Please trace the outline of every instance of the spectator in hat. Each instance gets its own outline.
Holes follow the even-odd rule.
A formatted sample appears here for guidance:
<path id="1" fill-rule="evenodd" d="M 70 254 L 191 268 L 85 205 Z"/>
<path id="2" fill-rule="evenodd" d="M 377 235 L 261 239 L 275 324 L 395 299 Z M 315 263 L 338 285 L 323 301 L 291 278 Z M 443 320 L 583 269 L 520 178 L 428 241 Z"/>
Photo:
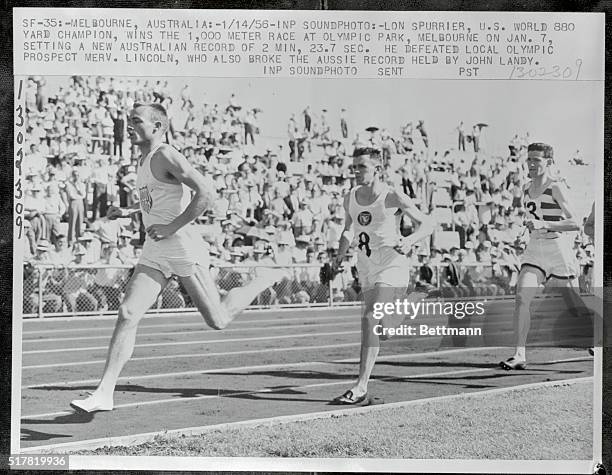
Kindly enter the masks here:
<path id="1" fill-rule="evenodd" d="M 487 265 L 491 264 L 491 260 L 492 244 L 490 241 L 484 241 L 480 247 L 476 251 L 477 262 Z"/>
<path id="2" fill-rule="evenodd" d="M 480 132 L 481 134 L 480 128 L 477 124 L 472 127 L 472 137 L 473 149 L 476 154 L 480 151 Z"/>
<path id="3" fill-rule="evenodd" d="M 132 240 L 129 247 L 132 251 L 132 255 L 123 263 L 130 266 L 135 267 L 142 253 L 143 244 L 138 240 Z M 127 278 L 129 281 L 130 274 Z"/>
<path id="4" fill-rule="evenodd" d="M 218 188 L 220 196 L 215 200 L 214 207 L 214 215 L 219 217 L 223 217 L 223 218 L 227 217 L 229 210 L 228 190 L 226 185 L 223 184 Z"/>
<path id="5" fill-rule="evenodd" d="M 101 122 L 103 139 L 104 139 L 103 146 L 103 153 L 106 155 L 110 155 L 111 147 L 111 143 L 113 143 L 114 129 L 114 122 L 108 109 L 106 109 L 103 117 Z"/>
<path id="6" fill-rule="evenodd" d="M 296 244 L 295 248 L 293 250 L 293 261 L 297 263 L 303 263 L 307 262 L 307 252 L 311 243 L 310 237 L 307 235 L 301 235 L 297 236 L 295 240 Z"/>
<path id="7" fill-rule="evenodd" d="M 102 123 L 106 113 L 106 109 L 103 105 L 102 100 L 98 100 L 96 105 L 91 111 L 89 115 L 89 123 L 92 128 L 92 146 L 91 153 L 95 153 L 97 144 L 104 150 L 103 136 Z"/>
<path id="8" fill-rule="evenodd" d="M 95 238 L 91 232 L 85 232 L 82 236 L 78 238 L 76 248 L 83 253 L 80 258 L 79 264 L 93 264 L 99 261 L 100 256 L 100 252 L 101 244 L 99 239 Z"/>
<path id="9" fill-rule="evenodd" d="M 112 117 L 113 123 L 113 155 L 123 156 L 123 143 L 125 139 L 126 122 L 125 121 L 125 114 L 122 108 L 118 108 Z"/>
<path id="10" fill-rule="evenodd" d="M 117 245 L 122 230 L 120 220 L 111 220 L 106 217 L 103 218 L 99 219 L 90 225 L 90 230 L 96 234 L 92 237 L 103 243 L 107 243 Z"/>
<path id="11" fill-rule="evenodd" d="M 465 136 L 466 136 L 464 123 L 462 120 L 457 127 L 456 129 L 458 133 L 458 150 L 461 151 L 465 151 Z"/>
<path id="12" fill-rule="evenodd" d="M 94 222 L 97 218 L 99 212 L 99 217 L 105 217 L 108 209 L 108 192 L 109 177 L 108 162 L 101 156 L 96 159 L 96 167 L 93 169 L 91 178 L 92 190 L 92 203 L 91 207 L 92 211 L 92 219 Z"/>
<path id="13" fill-rule="evenodd" d="M 139 197 L 137 196 L 136 181 L 137 176 L 136 171 L 136 166 L 133 161 L 131 164 L 127 166 L 125 173 L 121 179 L 121 184 L 123 185 L 123 189 L 126 194 L 127 206 L 128 207 L 132 206 L 138 201 Z"/>
<path id="14" fill-rule="evenodd" d="M 329 136 L 331 129 L 327 116 L 327 109 L 322 109 L 320 117 L 319 131 L 319 135 L 321 142 L 325 144 L 330 141 L 330 136 Z"/>
<path id="15" fill-rule="evenodd" d="M 122 229 L 119 234 L 117 244 L 117 256 L 123 264 L 130 264 L 134 256 L 132 245 L 130 243 L 133 234 L 124 229 Z"/>
<path id="16" fill-rule="evenodd" d="M 123 179 L 128 173 L 128 168 L 131 164 L 130 159 L 125 159 L 120 162 L 116 175 L 116 185 L 118 193 L 119 199 L 119 207 L 128 207 L 128 198 L 129 192 L 128 187 L 124 184 Z"/>
<path id="17" fill-rule="evenodd" d="M 247 145 L 250 137 L 251 144 L 254 145 L 255 143 L 254 136 L 255 122 L 255 118 L 254 114 L 252 110 L 248 110 L 242 119 L 244 130 L 244 144 Z"/>
<path id="18" fill-rule="evenodd" d="M 304 130 L 308 133 L 306 134 L 310 135 L 312 127 L 312 116 L 311 112 L 310 107 L 311 106 L 307 105 L 303 112 L 304 122 Z"/>
<path id="19" fill-rule="evenodd" d="M 81 267 L 67 269 L 63 269 L 63 278 L 61 284 L 61 288 L 63 292 L 63 298 L 69 312 L 97 311 L 98 306 L 98 302 L 88 290 L 93 282 L 93 276 L 89 271 Z M 83 257 L 86 252 L 82 249 L 76 249 L 73 265 L 81 266 Z"/>
<path id="20" fill-rule="evenodd" d="M 80 237 L 83 233 L 84 227 L 84 200 L 86 197 L 86 186 L 84 182 L 81 178 L 79 170 L 75 168 L 66 184 L 65 190 L 68 202 L 68 243 L 70 244 Z"/>
<path id="21" fill-rule="evenodd" d="M 44 201 L 40 195 L 41 189 L 38 184 L 33 184 L 30 190 L 30 193 L 26 193 L 24 199 L 24 217 L 29 223 L 29 228 L 26 233 L 30 248 L 31 254 L 36 255 L 36 248 L 38 241 L 46 237 L 46 221 L 40 211 L 44 209 Z"/>
<path id="22" fill-rule="evenodd" d="M 277 264 L 282 265 L 290 265 L 294 262 L 292 249 L 294 249 L 289 245 L 291 244 L 289 240 L 283 237 L 279 237 L 279 239 L 277 243 L 277 247 L 274 252 L 275 254 Z"/>
<path id="23" fill-rule="evenodd" d="M 38 241 L 36 248 L 36 252 L 34 257 L 33 262 L 42 263 L 51 263 L 51 260 L 49 252 L 50 250 L 49 242 L 43 239 Z"/>
<path id="24" fill-rule="evenodd" d="M 306 235 L 312 233 L 313 219 L 314 217 L 308 206 L 307 202 L 301 201 L 298 206 L 299 206 L 298 210 L 294 213 L 291 219 L 293 230 L 297 240 L 297 236 Z"/>
<path id="25" fill-rule="evenodd" d="M 286 201 L 282 197 L 279 192 L 278 189 L 274 189 L 271 193 L 272 197 L 267 207 L 267 209 L 274 218 L 275 221 L 279 221 L 292 212 L 287 205 Z"/>
<path id="26" fill-rule="evenodd" d="M 289 248 L 294 248 L 296 243 L 295 240 L 295 236 L 293 232 L 291 227 L 291 223 L 287 220 L 283 220 L 278 223 L 278 242 L 285 242 Z"/>
<path id="27" fill-rule="evenodd" d="M 294 214 L 300 209 L 299 200 L 297 193 L 297 187 L 295 183 L 289 183 L 289 191 L 287 195 L 283 199 L 286 206 L 287 212 L 286 210 L 285 216 L 290 220 L 292 220 Z"/>
<path id="28" fill-rule="evenodd" d="M 60 226 L 61 218 L 67 209 L 60 195 L 58 184 L 54 182 L 50 182 L 46 187 L 46 194 L 43 201 L 42 211 L 45 222 L 45 238 L 52 243 L 54 243 L 60 233 Z"/>
<path id="29" fill-rule="evenodd" d="M 67 244 L 66 236 L 63 234 L 57 234 L 54 245 L 54 249 L 49 252 L 50 262 L 57 266 L 65 266 L 71 263 L 73 259 L 72 253 Z"/>
<path id="30" fill-rule="evenodd" d="M 249 211 L 248 216 L 252 219 L 256 218 L 257 215 L 256 210 L 263 208 L 263 199 L 258 191 L 255 183 L 252 179 L 248 179 L 245 184 L 247 189 L 246 192 L 246 199 L 248 203 L 248 207 Z"/>
<path id="31" fill-rule="evenodd" d="M 320 213 L 315 213 L 311 210 L 313 216 L 312 221 L 312 225 L 311 229 L 309 233 L 313 239 L 320 238 L 323 232 L 323 222 Z"/>
<path id="32" fill-rule="evenodd" d="M 298 141 L 300 138 L 299 129 L 295 118 L 295 114 L 291 114 L 287 125 L 288 143 L 290 151 L 290 160 L 294 161 L 296 157 L 296 150 L 298 147 Z M 298 149 L 298 160 L 302 159 Z"/>
<path id="33" fill-rule="evenodd" d="M 327 231 L 325 237 L 327 244 L 327 250 L 330 255 L 337 249 L 340 238 L 343 228 L 343 216 L 338 212 L 331 215 L 331 216 L 327 221 Z"/>
<path id="34" fill-rule="evenodd" d="M 466 241 L 464 245 L 465 249 L 465 254 L 463 258 L 463 262 L 468 264 L 475 263 L 477 262 L 476 253 L 475 255 L 474 248 L 474 242 L 472 241 Z"/>
<path id="35" fill-rule="evenodd" d="M 482 192 L 480 200 L 478 203 L 478 216 L 481 227 L 481 231 L 483 231 L 482 227 L 487 227 L 486 226 L 491 223 L 492 215 L 492 211 L 495 207 L 494 202 L 491 196 L 488 192 Z"/>
<path id="36" fill-rule="evenodd" d="M 46 157 L 40 152 L 38 143 L 31 143 L 29 146 L 29 150 L 27 153 L 27 159 L 23 163 L 23 173 L 27 176 L 28 174 L 36 176 L 42 174 L 48 165 L 48 161 Z"/>

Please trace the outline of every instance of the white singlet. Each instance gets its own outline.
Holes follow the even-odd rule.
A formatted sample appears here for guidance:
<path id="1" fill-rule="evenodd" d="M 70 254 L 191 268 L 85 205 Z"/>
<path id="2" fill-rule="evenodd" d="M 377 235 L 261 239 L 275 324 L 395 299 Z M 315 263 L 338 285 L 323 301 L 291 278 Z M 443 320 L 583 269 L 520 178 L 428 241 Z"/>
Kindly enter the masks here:
<path id="1" fill-rule="evenodd" d="M 530 239 L 526 249 L 521 258 L 521 265 L 538 268 L 544 273 L 546 280 L 552 277 L 564 279 L 572 278 L 577 275 L 577 263 L 572 246 L 571 236 L 569 232 L 553 232 L 541 230 L 535 230 L 530 233 Z M 567 218 L 562 208 L 553 197 L 552 188 L 553 182 L 538 196 L 533 199 L 529 194 L 529 187 L 525 194 L 525 207 L 527 211 L 526 218 L 551 222 L 560 221 Z"/>
<path id="2" fill-rule="evenodd" d="M 166 183 L 158 180 L 154 177 L 150 167 L 151 157 L 164 145 L 159 143 L 156 147 L 152 148 L 148 155 L 140 160 L 137 175 L 136 185 L 137 185 L 144 226 L 146 228 L 154 224 L 168 224 L 184 211 L 190 201 L 190 195 L 189 188 L 181 184 Z"/>
<path id="3" fill-rule="evenodd" d="M 207 265 L 208 258 L 203 240 L 199 239 L 191 226 L 187 225 L 168 238 L 157 241 L 147 237 L 140 257 L 139 264 L 154 268 L 160 271 L 167 277 L 174 275 L 183 277 L 194 274 L 196 270 L 196 264 Z M 169 224 L 184 211 L 190 201 L 190 189 L 182 184 L 164 183 L 155 178 L 151 170 L 151 157 L 165 144 L 159 144 L 150 151 L 139 163 L 136 182 L 139 194 L 143 223 L 146 228 L 154 224 Z"/>
<path id="4" fill-rule="evenodd" d="M 385 201 L 390 189 L 385 186 L 374 202 L 367 206 L 360 205 L 357 201 L 356 196 L 357 187 L 351 190 L 349 200 L 349 214 L 353 221 L 355 239 L 358 243 L 358 254 L 357 267 L 360 281 L 364 289 L 373 288 L 377 283 L 397 287 L 407 287 L 409 280 L 409 272 L 407 258 L 393 248 L 400 243 L 399 222 L 399 217 L 395 215 L 397 208 L 385 208 Z"/>

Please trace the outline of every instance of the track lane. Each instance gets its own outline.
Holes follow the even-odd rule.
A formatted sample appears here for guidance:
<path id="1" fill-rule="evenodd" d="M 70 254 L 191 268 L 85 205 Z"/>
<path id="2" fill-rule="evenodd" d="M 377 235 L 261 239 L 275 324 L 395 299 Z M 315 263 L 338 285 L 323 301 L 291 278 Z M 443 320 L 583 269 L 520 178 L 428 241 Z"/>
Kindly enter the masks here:
<path id="1" fill-rule="evenodd" d="M 359 319 L 353 319 L 355 308 L 284 313 L 286 328 L 278 328 L 276 314 L 261 312 L 256 319 L 232 323 L 231 331 L 220 337 L 221 332 L 188 334 L 190 329 L 203 329 L 198 316 L 180 316 L 180 322 L 169 316 L 146 318 L 137 342 L 151 342 L 136 349 L 135 357 L 125 368 L 115 403 L 124 406 L 108 414 L 82 415 L 66 414 L 67 403 L 85 390 L 94 388 L 106 355 L 106 342 L 92 350 L 63 351 L 78 340 L 47 342 L 56 351 L 25 354 L 22 360 L 25 366 L 48 366 L 23 370 L 23 384 L 27 386 L 43 382 L 58 383 L 57 387 L 22 389 L 22 415 L 56 415 L 23 420 L 23 447 L 192 426 L 326 410 L 328 401 L 349 387 L 358 371 Z M 542 362 L 571 358 L 579 360 L 539 365 L 531 363 L 526 372 L 506 373 L 494 367 L 511 352 L 507 349 L 476 349 L 434 353 L 415 357 L 406 353 L 435 350 L 437 341 L 421 347 L 410 342 L 397 340 L 385 343 L 374 371 L 376 396 L 382 395 L 387 402 L 525 383 L 592 375 L 592 363 L 583 351 L 547 348 L 529 350 L 530 361 Z M 27 338 L 43 335 L 41 341 L 61 338 L 66 322 L 38 322 L 29 326 Z M 106 332 L 109 340 L 113 321 L 78 320 L 78 325 L 88 322 L 103 326 L 67 333 L 68 337 Z M 245 340 L 261 333 L 271 331 L 271 338 Z M 332 332 L 338 328 L 325 324 L 336 322 L 349 332 Z M 280 338 L 293 334 L 308 336 Z M 96 362 L 79 366 L 79 361 Z M 164 343 L 186 343 L 182 345 L 164 345 Z M 99 340 L 82 340 L 88 344 Z M 173 323 L 185 323 L 183 328 Z"/>
<path id="2" fill-rule="evenodd" d="M 27 440 L 23 440 L 24 447 L 41 443 L 63 442 L 132 434 L 135 428 L 142 432 L 210 424 L 248 420 L 257 414 L 257 418 L 338 409 L 327 402 L 351 385 L 356 369 L 354 364 L 333 364 L 325 363 L 316 367 L 281 367 L 246 370 L 227 370 L 220 373 L 173 381 L 152 380 L 142 384 L 126 386 L 118 395 L 116 402 L 120 407 L 111 413 L 36 415 L 23 419 L 22 426 Z M 491 366 L 483 367 L 483 360 L 494 359 L 495 351 L 480 354 L 460 353 L 433 362 L 423 357 L 414 361 L 397 362 L 383 362 L 376 367 L 377 376 L 372 381 L 371 391 L 386 402 L 404 401 L 511 386 L 537 381 L 550 381 L 590 376 L 588 361 L 577 356 L 578 361 L 550 363 L 545 359 L 531 365 L 529 369 L 521 372 L 506 372 Z M 533 350 L 534 359 L 546 355 L 547 351 Z"/>

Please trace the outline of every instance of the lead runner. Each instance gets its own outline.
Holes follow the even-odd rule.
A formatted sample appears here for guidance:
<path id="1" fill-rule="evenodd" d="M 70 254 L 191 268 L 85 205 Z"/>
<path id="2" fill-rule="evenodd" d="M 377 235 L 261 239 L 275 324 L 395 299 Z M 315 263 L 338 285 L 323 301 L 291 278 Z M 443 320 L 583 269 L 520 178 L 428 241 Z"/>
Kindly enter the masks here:
<path id="1" fill-rule="evenodd" d="M 203 175 L 193 168 L 182 154 L 162 141 L 169 123 L 166 111 L 160 104 L 135 104 L 128 118 L 128 133 L 131 143 L 139 147 L 141 154 L 137 175 L 137 184 L 140 202 L 131 209 L 111 208 L 108 213 L 110 220 L 126 216 L 141 209 L 147 236 L 141 257 L 126 290 L 112 337 L 102 378 L 96 390 L 86 399 L 72 401 L 70 406 L 87 412 L 112 410 L 114 389 L 122 368 L 132 355 L 139 321 L 153 304 L 171 276 L 176 275 L 209 326 L 218 330 L 224 328 L 263 291 L 284 277 L 279 271 L 263 271 L 246 286 L 231 290 L 222 303 L 209 269 L 209 257 L 202 242 L 188 225 L 210 207 L 214 198 L 212 184 Z"/>
<path id="2" fill-rule="evenodd" d="M 355 234 L 358 239 L 358 253 L 357 269 L 362 288 L 364 307 L 361 323 L 360 363 L 358 380 L 353 387 L 340 396 L 334 399 L 334 403 L 349 405 L 359 404 L 367 400 L 368 384 L 379 350 L 379 336 L 375 331 L 375 325 L 387 326 L 384 318 L 379 321 L 373 317 L 374 304 L 389 302 L 405 294 L 409 276 L 409 264 L 404 254 L 416 243 L 430 235 L 434 230 L 434 222 L 431 217 L 421 212 L 407 195 L 392 189 L 381 180 L 382 163 L 379 150 L 370 148 L 361 148 L 354 151 L 353 165 L 357 186 L 344 196 L 345 226 L 340 239 L 338 254 L 332 263 L 332 274 L 336 274 Z M 419 224 L 418 230 L 402 240 L 399 230 L 398 209 Z"/>

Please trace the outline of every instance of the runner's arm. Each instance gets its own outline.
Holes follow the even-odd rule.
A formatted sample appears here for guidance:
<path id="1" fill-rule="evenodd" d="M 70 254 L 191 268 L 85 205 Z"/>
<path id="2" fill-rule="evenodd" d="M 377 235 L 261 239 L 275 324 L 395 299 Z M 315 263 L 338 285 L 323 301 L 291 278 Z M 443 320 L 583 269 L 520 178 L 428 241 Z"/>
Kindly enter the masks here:
<path id="1" fill-rule="evenodd" d="M 203 214 L 204 211 L 214 203 L 215 197 L 214 189 L 210 179 L 207 179 L 190 164 L 186 158 L 175 149 L 170 147 L 165 147 L 161 152 L 161 157 L 163 166 L 169 175 L 176 179 L 179 183 L 187 185 L 194 193 L 190 203 L 182 213 L 169 224 L 173 230 L 175 232 L 188 224 Z"/>
<path id="2" fill-rule="evenodd" d="M 415 205 L 413 200 L 407 195 L 397 191 L 393 191 L 387 196 L 386 205 L 391 208 L 398 208 L 414 222 L 418 223 L 418 228 L 410 235 L 404 238 L 402 246 L 412 245 L 431 235 L 434 231 L 436 222 L 431 216 L 424 213 Z"/>
<path id="3" fill-rule="evenodd" d="M 107 212 L 107 219 L 113 220 L 119 218 L 125 218 L 130 216 L 135 213 L 140 211 L 140 206 L 139 201 L 129 206 L 120 208 L 114 206 L 110 206 Z"/>
<path id="4" fill-rule="evenodd" d="M 341 234 L 339 244 L 338 253 L 332 264 L 335 269 L 339 268 L 350 245 L 353 239 L 352 219 L 349 212 L 349 205 L 350 193 L 347 193 L 344 198 L 343 206 L 345 213 L 345 219 L 344 228 Z"/>
<path id="5" fill-rule="evenodd" d="M 566 192 L 564 188 L 557 183 L 552 185 L 552 195 L 563 211 L 567 218 L 563 220 L 554 222 L 544 221 L 545 225 L 545 228 L 551 231 L 577 231 L 580 229 L 580 225 L 576 220 L 576 214 L 566 198 Z"/>

